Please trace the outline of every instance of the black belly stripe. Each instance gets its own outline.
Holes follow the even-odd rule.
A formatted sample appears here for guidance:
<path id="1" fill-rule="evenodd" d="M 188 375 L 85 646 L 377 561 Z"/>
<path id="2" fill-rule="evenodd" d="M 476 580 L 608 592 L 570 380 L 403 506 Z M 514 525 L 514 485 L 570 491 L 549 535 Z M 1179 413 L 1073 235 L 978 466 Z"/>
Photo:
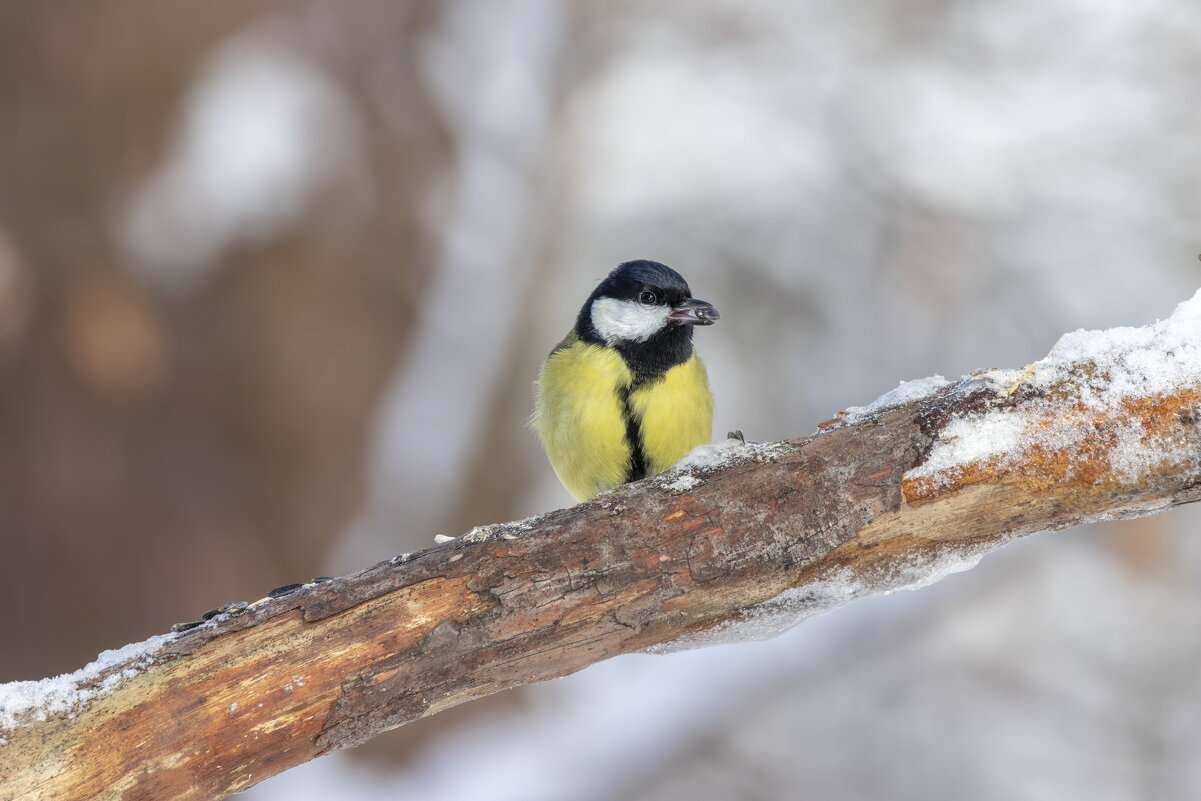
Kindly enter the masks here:
<path id="1" fill-rule="evenodd" d="M 630 395 L 640 382 L 619 390 L 619 395 L 622 405 L 622 414 L 626 429 L 626 441 L 630 450 L 630 459 L 625 480 L 626 483 L 647 477 L 648 473 L 646 458 L 642 444 L 642 436 L 640 422 L 633 412 L 630 402 Z"/>

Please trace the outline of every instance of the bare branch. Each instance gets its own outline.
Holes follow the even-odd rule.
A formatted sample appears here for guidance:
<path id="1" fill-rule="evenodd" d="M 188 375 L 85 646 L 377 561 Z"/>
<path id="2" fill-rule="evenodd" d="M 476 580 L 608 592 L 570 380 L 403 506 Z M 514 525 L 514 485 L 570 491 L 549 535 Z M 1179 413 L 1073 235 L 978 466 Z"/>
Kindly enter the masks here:
<path id="1" fill-rule="evenodd" d="M 144 659 L 118 663 L 90 678 L 74 709 L 18 711 L 0 749 L 0 797 L 7 799 L 218 799 L 329 751 L 361 742 L 385 730 L 498 690 L 565 675 L 610 656 L 691 639 L 759 632 L 760 617 L 783 612 L 792 620 L 840 600 L 931 580 L 1015 536 L 1104 518 L 1145 514 L 1198 499 L 1201 468 L 1201 373 L 1191 343 L 1195 299 L 1168 322 L 1133 330 L 1146 336 L 1092 340 L 1066 338 L 1051 356 L 1022 371 L 978 373 L 949 386 L 918 385 L 827 423 L 813 436 L 767 445 L 722 444 L 690 457 L 670 473 L 626 486 L 575 507 L 484 530 L 212 621 L 159 647 L 147 668 Z"/>

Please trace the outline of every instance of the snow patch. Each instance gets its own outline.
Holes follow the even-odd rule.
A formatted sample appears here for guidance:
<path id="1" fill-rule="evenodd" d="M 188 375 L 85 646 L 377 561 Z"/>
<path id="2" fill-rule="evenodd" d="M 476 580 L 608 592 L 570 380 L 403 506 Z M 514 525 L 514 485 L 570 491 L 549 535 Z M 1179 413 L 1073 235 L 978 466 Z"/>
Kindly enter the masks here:
<path id="1" fill-rule="evenodd" d="M 679 492 L 686 492 L 691 490 L 702 483 L 699 479 L 690 474 L 685 474 L 664 485 L 666 489 Z"/>
<path id="2" fill-rule="evenodd" d="M 1015 463 L 1025 458 L 1031 449 L 1040 447 L 1061 450 L 1075 447 L 1086 448 L 1097 435 L 1096 412 L 1112 413 L 1114 442 L 1103 447 L 1115 477 L 1132 481 L 1153 463 L 1190 457 L 1190 443 L 1160 437 L 1150 442 L 1141 421 L 1122 413 L 1121 404 L 1128 399 L 1166 394 L 1190 386 L 1201 387 L 1201 289 L 1190 300 L 1180 303 L 1170 318 L 1141 328 L 1122 327 L 1097 331 L 1081 330 L 1062 336 L 1046 357 L 1021 370 L 993 370 L 973 377 L 1003 396 L 1019 388 L 1038 391 L 1057 400 L 1027 402 L 1018 409 L 995 409 L 952 421 L 944 428 L 925 462 L 906 474 L 906 479 L 930 479 L 935 487 L 953 482 L 955 469 L 992 459 Z M 1063 392 L 1071 392 L 1071 401 L 1082 409 L 1078 414 L 1066 413 Z"/>
<path id="3" fill-rule="evenodd" d="M 170 633 L 154 636 L 142 642 L 130 644 L 121 648 L 102 652 L 95 661 L 72 673 L 36 681 L 19 681 L 0 684 L 0 729 L 13 729 L 21 719 L 47 720 L 49 716 L 64 712 L 73 717 L 81 706 L 135 676 L 155 662 L 154 654 L 164 645 L 179 635 Z M 103 673 L 123 663 L 126 667 L 99 680 Z"/>
<path id="4" fill-rule="evenodd" d="M 686 454 L 675 466 L 676 470 L 694 469 L 702 471 L 712 471 L 728 465 L 736 458 L 743 456 L 753 456 L 756 452 L 756 445 L 752 443 L 747 443 L 737 439 L 727 439 L 717 443 L 699 445 Z"/>
<path id="5" fill-rule="evenodd" d="M 1026 415 L 1007 410 L 980 416 L 955 419 L 944 428 L 940 435 L 940 440 L 922 466 L 906 475 L 934 475 L 958 466 L 979 462 L 998 454 L 1010 453 L 1020 449 L 1029 423 Z"/>
<path id="6" fill-rule="evenodd" d="M 740 459 L 751 459 L 761 462 L 771 461 L 779 449 L 779 443 L 753 443 L 733 438 L 716 443 L 699 445 L 683 457 L 672 468 L 659 475 L 660 486 L 671 491 L 684 492 L 692 490 L 703 483 L 701 476 L 729 465 Z"/>
<path id="7" fill-rule="evenodd" d="M 900 382 L 896 388 L 882 395 L 866 406 L 849 407 L 843 411 L 843 421 L 849 423 L 860 422 L 885 409 L 926 397 L 943 388 L 949 386 L 951 382 L 941 375 L 936 374 L 925 378 Z"/>
<path id="8" fill-rule="evenodd" d="M 490 524 L 474 527 L 460 538 L 467 542 L 484 542 L 497 539 L 516 539 L 518 535 L 536 529 L 545 519 L 549 515 L 542 513 L 511 522 Z"/>
<path id="9" fill-rule="evenodd" d="M 1090 373 L 1096 379 L 1082 387 L 1079 400 L 1092 408 L 1108 407 L 1125 398 L 1170 392 L 1183 384 L 1201 381 L 1201 289 L 1189 300 L 1181 302 L 1168 319 L 1140 327 L 1119 327 L 1102 330 L 1079 330 L 1063 335 L 1047 355 L 1024 370 L 994 370 L 984 375 L 999 388 L 1006 389 L 1019 382 L 1046 388 L 1075 375 L 1082 363 L 1091 365 Z"/>
<path id="10" fill-rule="evenodd" d="M 776 454 L 779 447 L 778 443 L 762 443 L 746 442 L 739 439 L 731 438 L 721 442 L 697 446 L 672 467 L 672 471 L 695 470 L 702 472 L 710 472 L 727 466 L 739 459 L 753 459 L 760 462 L 770 461 Z"/>

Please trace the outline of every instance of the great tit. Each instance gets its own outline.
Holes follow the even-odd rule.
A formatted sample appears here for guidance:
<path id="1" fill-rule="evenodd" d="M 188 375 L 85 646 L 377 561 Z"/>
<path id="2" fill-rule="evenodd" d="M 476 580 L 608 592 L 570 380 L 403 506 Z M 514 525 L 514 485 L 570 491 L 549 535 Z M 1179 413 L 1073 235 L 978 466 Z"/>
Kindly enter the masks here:
<path id="1" fill-rule="evenodd" d="M 705 367 L 692 346 L 693 325 L 712 325 L 720 316 L 712 304 L 692 297 L 686 280 L 671 268 L 655 261 L 641 260 L 622 263 L 599 284 L 581 307 L 573 329 L 551 352 L 542 367 L 535 388 L 535 407 L 529 423 L 537 434 L 560 481 L 577 500 L 584 500 L 615 486 L 666 470 L 695 446 L 710 442 L 714 404 Z"/>

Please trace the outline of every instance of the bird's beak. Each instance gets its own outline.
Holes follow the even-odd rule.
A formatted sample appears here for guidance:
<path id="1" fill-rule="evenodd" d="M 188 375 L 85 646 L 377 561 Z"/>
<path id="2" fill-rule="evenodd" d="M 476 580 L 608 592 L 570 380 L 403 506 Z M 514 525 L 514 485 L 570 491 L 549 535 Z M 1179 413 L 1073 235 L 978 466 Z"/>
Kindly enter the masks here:
<path id="1" fill-rule="evenodd" d="M 694 298 L 689 298 L 675 306 L 669 314 L 668 319 L 679 324 L 710 325 L 716 322 L 720 316 L 717 310 L 708 302 Z"/>

